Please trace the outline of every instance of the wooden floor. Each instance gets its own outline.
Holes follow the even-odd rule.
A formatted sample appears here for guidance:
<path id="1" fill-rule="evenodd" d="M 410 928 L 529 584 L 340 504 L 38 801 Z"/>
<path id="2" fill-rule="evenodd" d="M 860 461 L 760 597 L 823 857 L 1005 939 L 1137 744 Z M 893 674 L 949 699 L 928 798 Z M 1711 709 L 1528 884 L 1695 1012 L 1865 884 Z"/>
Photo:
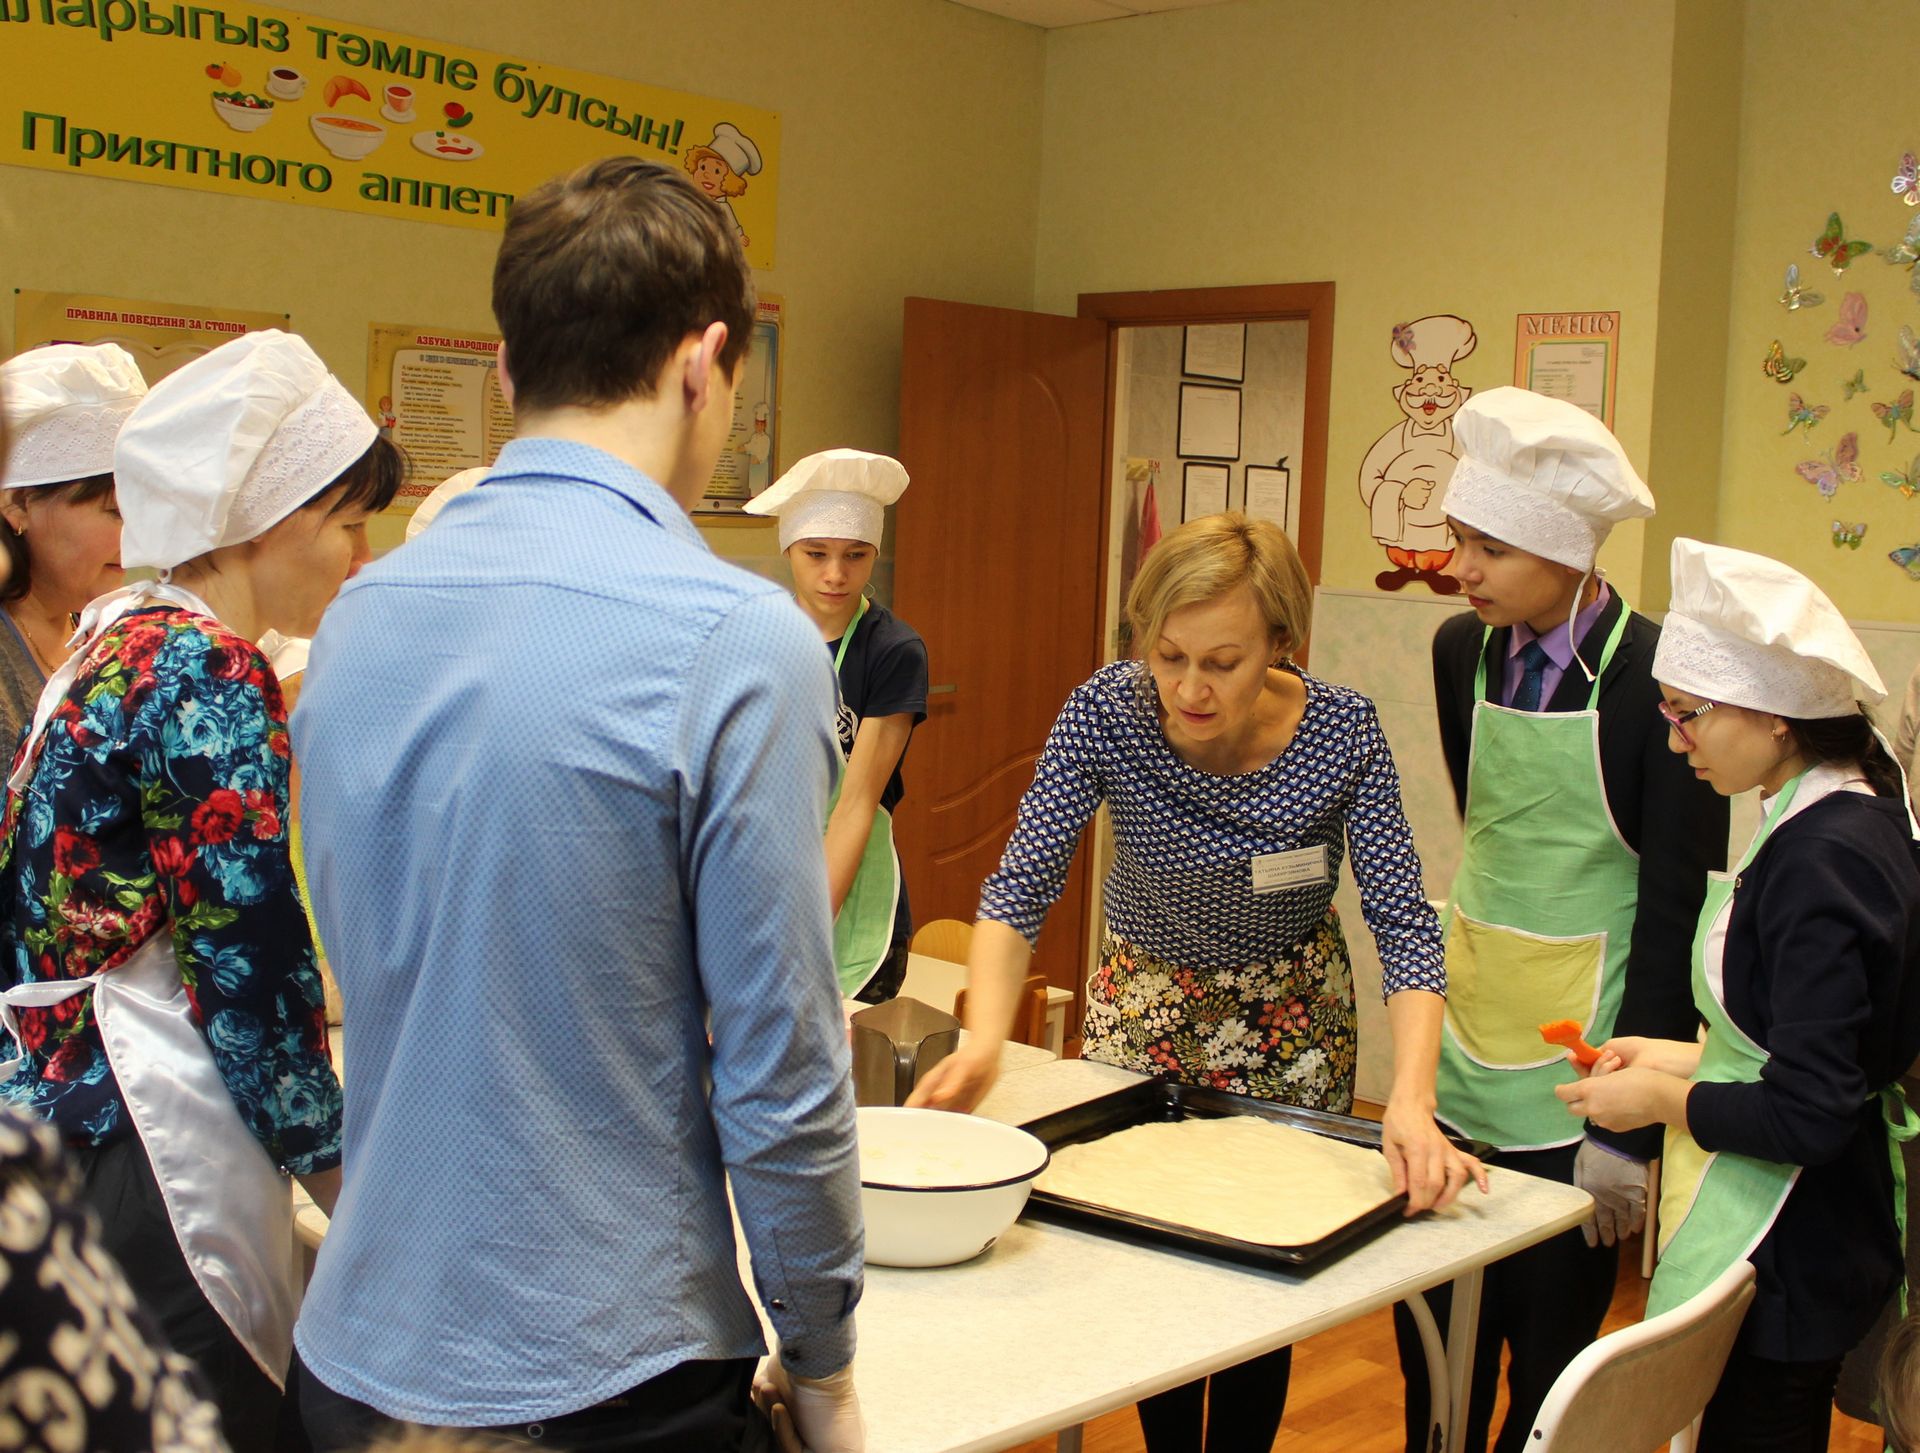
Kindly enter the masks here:
<path id="1" fill-rule="evenodd" d="M 1284 1453 L 1403 1453 L 1402 1386 L 1389 1311 L 1384 1310 L 1297 1345 L 1284 1424 L 1273 1448 Z M 1131 1408 L 1095 1420 L 1086 1429 L 1085 1453 L 1145 1453 L 1138 1422 Z M 1639 1320 L 1645 1306 L 1646 1284 L 1639 1276 L 1639 1242 L 1630 1242 L 1622 1259 L 1622 1273 L 1604 1331 Z M 1880 1430 L 1835 1413 L 1829 1453 L 1882 1453 Z M 1021 1445 L 1014 1453 L 1052 1453 L 1052 1438 Z M 1494 1426 L 1497 1431 L 1504 1413 L 1504 1389 Z"/>

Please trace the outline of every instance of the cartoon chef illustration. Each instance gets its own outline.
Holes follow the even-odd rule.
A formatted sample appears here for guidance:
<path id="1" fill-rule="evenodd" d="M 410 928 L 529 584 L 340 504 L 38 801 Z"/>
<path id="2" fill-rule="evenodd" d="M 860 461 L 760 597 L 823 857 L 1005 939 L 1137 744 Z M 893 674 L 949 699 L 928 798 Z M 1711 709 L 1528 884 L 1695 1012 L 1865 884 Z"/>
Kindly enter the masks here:
<path id="1" fill-rule="evenodd" d="M 761 401 L 753 408 L 753 432 L 743 440 L 731 446 L 735 452 L 746 455 L 749 490 L 752 495 L 757 495 L 766 488 L 769 463 L 772 452 L 772 441 L 768 432 L 769 418 L 769 405 Z"/>
<path id="2" fill-rule="evenodd" d="M 1390 348 L 1394 362 L 1411 373 L 1391 391 L 1405 418 L 1380 436 L 1366 454 L 1359 475 L 1359 496 L 1369 511 L 1372 536 L 1384 547 L 1392 568 L 1377 575 L 1375 585 L 1382 590 L 1398 590 L 1415 581 L 1424 582 L 1436 595 L 1458 594 L 1459 583 L 1443 573 L 1454 548 L 1441 503 L 1456 461 L 1452 417 L 1473 391 L 1454 378 L 1453 366 L 1472 353 L 1478 340 L 1471 324 L 1458 316 L 1441 314 L 1394 326 Z"/>
<path id="3" fill-rule="evenodd" d="M 733 209 L 732 200 L 746 192 L 749 178 L 760 173 L 763 163 L 759 147 L 730 122 L 716 124 L 713 137 L 708 143 L 691 148 L 685 155 L 684 165 L 697 186 L 726 212 L 744 249 L 751 244 Z"/>

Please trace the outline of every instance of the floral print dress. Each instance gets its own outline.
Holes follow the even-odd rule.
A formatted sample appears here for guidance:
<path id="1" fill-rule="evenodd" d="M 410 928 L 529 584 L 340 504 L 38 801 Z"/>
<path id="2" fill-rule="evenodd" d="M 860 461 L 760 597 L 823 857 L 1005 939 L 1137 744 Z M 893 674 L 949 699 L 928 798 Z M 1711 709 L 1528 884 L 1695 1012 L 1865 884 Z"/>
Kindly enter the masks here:
<path id="1" fill-rule="evenodd" d="M 9 794 L 0 834 L 0 986 L 83 977 L 122 965 L 153 933 L 170 932 L 191 1010 L 241 1116 L 281 1170 L 302 1175 L 339 1164 L 341 1095 L 329 1058 L 321 982 L 290 860 L 286 827 L 290 752 L 284 703 L 271 667 L 255 646 L 209 618 L 161 605 L 128 613 L 93 644 L 44 732 L 44 744 L 24 789 Z M 133 1131 L 95 1022 L 89 992 L 43 1009 L 17 1008 L 25 1057 L 0 1097 L 53 1122 L 70 1143 L 105 1146 Z"/>
<path id="2" fill-rule="evenodd" d="M 1350 855 L 1367 921 L 1380 948 L 1386 995 L 1410 988 L 1445 994 L 1442 942 L 1400 801 L 1398 775 L 1372 703 L 1358 693 L 1302 674 L 1308 702 L 1292 741 L 1271 763 L 1251 773 L 1224 776 L 1195 769 L 1172 750 L 1159 723 L 1151 678 L 1140 661 L 1107 666 L 1073 692 L 1050 733 L 999 868 L 983 886 L 979 913 L 1034 938 L 1064 882 L 1083 827 L 1103 802 L 1112 816 L 1115 854 L 1102 896 L 1106 921 L 1100 965 L 1089 982 L 1084 1057 L 1189 1083 L 1339 1112 L 1351 1109 L 1357 1055 L 1356 1016 L 1349 956 L 1332 900 L 1343 857 Z M 1325 866 L 1315 880 L 1269 892 L 1255 889 L 1253 861 L 1274 854 L 1304 854 Z"/>

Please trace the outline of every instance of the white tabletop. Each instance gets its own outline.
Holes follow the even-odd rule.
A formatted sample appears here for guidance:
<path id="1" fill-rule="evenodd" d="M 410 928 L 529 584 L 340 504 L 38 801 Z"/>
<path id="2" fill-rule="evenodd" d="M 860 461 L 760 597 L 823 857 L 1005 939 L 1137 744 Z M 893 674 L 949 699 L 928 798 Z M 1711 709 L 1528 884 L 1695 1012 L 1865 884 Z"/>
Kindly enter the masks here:
<path id="1" fill-rule="evenodd" d="M 985 1255 L 960 1266 L 926 1271 L 869 1267 L 860 1310 L 857 1376 L 873 1448 L 893 1453 L 982 1453 L 1017 1445 L 1350 1320 L 1577 1225 L 1590 1211 L 1589 1197 L 1571 1187 L 1494 1169 L 1491 1195 L 1398 1225 L 1308 1275 L 1265 1272 L 1068 1228 L 1021 1220 Z M 980 1112 L 1016 1124 L 1137 1081 L 1137 1075 L 1084 1061 L 1059 1061 L 1005 1074 Z"/>

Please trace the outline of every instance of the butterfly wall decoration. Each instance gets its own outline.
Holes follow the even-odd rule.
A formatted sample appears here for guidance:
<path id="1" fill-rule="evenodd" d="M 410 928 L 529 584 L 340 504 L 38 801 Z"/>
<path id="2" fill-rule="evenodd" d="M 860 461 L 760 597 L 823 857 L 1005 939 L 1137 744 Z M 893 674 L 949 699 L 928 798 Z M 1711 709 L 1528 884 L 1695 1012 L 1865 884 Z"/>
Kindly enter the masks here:
<path id="1" fill-rule="evenodd" d="M 1909 325 L 1902 325 L 1896 343 L 1896 364 L 1900 372 L 1910 378 L 1920 380 L 1920 340 Z"/>
<path id="2" fill-rule="evenodd" d="M 1920 492 L 1920 454 L 1911 463 L 1905 470 L 1890 470 L 1881 472 L 1880 479 L 1888 486 L 1899 490 L 1903 497 L 1910 499 Z"/>
<path id="3" fill-rule="evenodd" d="M 1783 434 L 1790 434 L 1798 427 L 1808 434 L 1825 417 L 1830 413 L 1830 405 L 1807 405 L 1799 392 L 1790 392 L 1788 403 L 1788 425 Z"/>
<path id="4" fill-rule="evenodd" d="M 1889 443 L 1895 438 L 1900 424 L 1905 423 L 1909 430 L 1913 430 L 1914 406 L 1914 389 L 1906 389 L 1893 402 L 1885 403 L 1875 402 L 1870 406 L 1877 420 L 1889 428 Z"/>
<path id="5" fill-rule="evenodd" d="M 1888 559 L 1905 570 L 1911 579 L 1920 581 L 1920 542 L 1916 544 L 1898 548 L 1890 552 Z"/>
<path id="6" fill-rule="evenodd" d="M 1920 217 L 1916 217 L 1910 221 L 1902 241 L 1880 249 L 1882 257 L 1888 265 L 1912 267 L 1920 258 Z"/>
<path id="7" fill-rule="evenodd" d="M 1840 214 L 1836 211 L 1831 213 L 1825 228 L 1810 247 L 1810 254 L 1826 262 L 1836 276 L 1843 275 L 1854 259 L 1872 250 L 1871 244 L 1862 240 L 1846 238 Z"/>
<path id="8" fill-rule="evenodd" d="M 1762 365 L 1764 374 L 1782 384 L 1790 383 L 1806 365 L 1805 358 L 1791 358 L 1786 355 L 1780 341 L 1776 339 L 1772 342 Z M 1916 353 L 1920 356 L 1920 345 L 1916 345 Z"/>
<path id="9" fill-rule="evenodd" d="M 1853 291 L 1844 295 L 1839 308 L 1839 318 L 1826 332 L 1826 341 L 1837 346 L 1854 346 L 1865 339 L 1868 314 L 1868 304 L 1864 293 Z"/>
<path id="10" fill-rule="evenodd" d="M 1835 448 L 1820 458 L 1803 461 L 1796 466 L 1796 472 L 1801 478 L 1817 487 L 1824 498 L 1832 498 L 1842 483 L 1858 482 L 1862 473 L 1858 460 L 1858 441 L 1856 433 L 1850 432 L 1842 436 Z"/>
<path id="11" fill-rule="evenodd" d="M 1920 160 L 1912 151 L 1903 154 L 1899 169 L 1891 180 L 1891 191 L 1910 207 L 1920 205 Z"/>
<path id="12" fill-rule="evenodd" d="M 1798 263 L 1788 265 L 1785 273 L 1784 290 L 1779 300 L 1784 307 L 1791 311 L 1817 306 L 1824 302 L 1824 295 L 1802 286 Z"/>
<path id="13" fill-rule="evenodd" d="M 1844 400 L 1849 401 L 1855 396 L 1866 391 L 1868 386 L 1864 378 L 1864 371 L 1860 368 L 1851 379 L 1842 379 L 1841 383 L 1844 393 Z"/>
<path id="14" fill-rule="evenodd" d="M 1857 550 L 1860 546 L 1868 529 L 1867 523 L 1849 523 L 1836 519 L 1831 522 L 1832 543 L 1837 548 L 1844 546 Z"/>

